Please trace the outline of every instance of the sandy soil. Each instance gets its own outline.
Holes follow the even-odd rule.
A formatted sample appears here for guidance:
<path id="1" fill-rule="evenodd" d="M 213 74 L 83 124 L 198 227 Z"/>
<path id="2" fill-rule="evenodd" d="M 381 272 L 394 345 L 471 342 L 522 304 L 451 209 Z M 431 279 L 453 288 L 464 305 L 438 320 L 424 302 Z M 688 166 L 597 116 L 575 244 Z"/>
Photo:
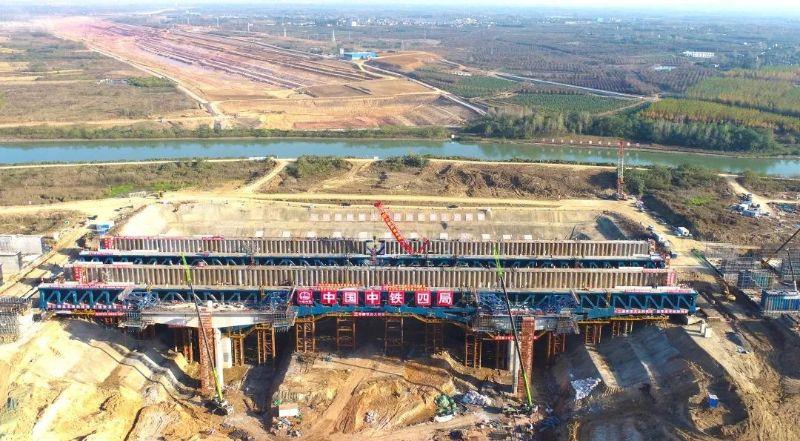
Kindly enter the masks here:
<path id="1" fill-rule="evenodd" d="M 54 321 L 32 324 L 20 341 L 4 346 L 0 354 L 0 395 L 15 399 L 18 404 L 12 417 L 0 422 L 0 433 L 17 440 L 40 439 L 76 439 L 95 440 L 122 439 L 143 440 L 164 437 L 169 439 L 186 438 L 218 426 L 219 422 L 190 402 L 164 378 L 153 374 L 154 364 L 144 363 L 132 356 L 131 349 L 138 346 L 137 341 L 117 331 L 79 320 L 64 322 Z M 217 435 L 207 439 L 225 439 Z M 157 357 L 147 349 L 150 357 Z"/>
<path id="2" fill-rule="evenodd" d="M 338 177 L 320 190 L 327 192 L 362 194 L 376 193 L 471 197 L 531 197 L 556 200 L 568 198 L 607 197 L 613 193 L 614 177 L 612 172 L 601 170 L 578 170 L 535 164 L 482 164 L 462 163 L 433 160 L 422 167 L 389 164 L 385 161 L 376 162 L 364 167 L 348 178 Z"/>
<path id="3" fill-rule="evenodd" d="M 295 428 L 301 431 L 304 439 L 315 440 L 366 439 L 392 434 L 399 430 L 416 436 L 408 439 L 426 439 L 437 431 L 446 428 L 446 424 L 431 422 L 435 412 L 434 398 L 442 393 L 451 395 L 477 386 L 460 378 L 480 378 L 478 370 L 460 373 L 447 368 L 449 357 L 445 355 L 433 360 L 403 362 L 399 360 L 380 356 L 366 349 L 353 356 L 343 357 L 325 354 L 304 363 L 293 358 L 286 373 L 286 379 L 278 389 L 277 395 L 293 401 L 300 405 L 302 420 Z M 469 426 L 485 417 L 485 413 L 479 411 L 465 414 L 458 419 L 458 425 Z M 371 421 L 366 418 L 367 412 L 372 415 Z"/>
<path id="4" fill-rule="evenodd" d="M 431 65 L 439 64 L 441 61 L 441 57 L 434 53 L 419 51 L 404 51 L 402 52 L 393 52 L 379 53 L 380 58 L 370 61 L 375 65 L 392 70 L 397 70 L 409 72 Z"/>

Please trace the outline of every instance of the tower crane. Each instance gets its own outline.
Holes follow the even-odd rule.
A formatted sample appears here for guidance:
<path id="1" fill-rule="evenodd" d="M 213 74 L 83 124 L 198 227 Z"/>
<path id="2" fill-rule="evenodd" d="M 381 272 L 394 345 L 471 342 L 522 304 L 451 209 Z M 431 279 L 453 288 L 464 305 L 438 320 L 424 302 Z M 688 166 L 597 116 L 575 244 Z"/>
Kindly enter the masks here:
<path id="1" fill-rule="evenodd" d="M 617 187 L 616 196 L 618 200 L 623 200 L 627 199 L 624 187 L 624 160 L 625 154 L 624 150 L 625 144 L 621 139 L 618 143 L 617 156 Z"/>

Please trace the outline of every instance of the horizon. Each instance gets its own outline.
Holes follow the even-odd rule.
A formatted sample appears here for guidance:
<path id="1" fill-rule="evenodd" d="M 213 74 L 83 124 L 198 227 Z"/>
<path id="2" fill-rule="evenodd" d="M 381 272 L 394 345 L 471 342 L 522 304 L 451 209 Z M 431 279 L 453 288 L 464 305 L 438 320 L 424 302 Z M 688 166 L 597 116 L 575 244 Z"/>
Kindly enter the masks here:
<path id="1" fill-rule="evenodd" d="M 151 0 L 141 1 L 126 0 L 109 4 L 101 0 L 73 1 L 56 0 L 52 1 L 20 0 L 6 0 L 6 7 L 41 8 L 46 7 L 115 10 L 144 10 L 156 7 L 171 9 L 183 9 L 217 7 L 221 9 L 234 9 L 238 7 L 262 7 L 266 9 L 285 8 L 348 8 L 341 13 L 368 8 L 382 7 L 386 10 L 440 10 L 447 13 L 457 9 L 466 13 L 476 13 L 474 9 L 485 8 L 484 13 L 501 12 L 509 10 L 531 10 L 538 9 L 544 14 L 553 11 L 617 14 L 717 15 L 728 16 L 756 15 L 761 16 L 789 18 L 800 17 L 800 4 L 786 0 L 767 0 L 756 3 L 746 0 L 714 0 L 703 2 L 701 6 L 691 0 L 678 0 L 674 1 L 658 0 L 643 6 L 641 2 L 630 0 L 612 0 L 599 3 L 588 0 L 571 0 L 563 1 L 556 5 L 543 1 L 502 0 L 498 1 L 478 0 L 438 0 L 434 2 L 411 0 L 398 5 L 386 0 L 331 1 L 281 0 L 266 2 L 259 0 L 240 0 L 234 3 L 221 4 L 212 0 L 174 1 Z"/>

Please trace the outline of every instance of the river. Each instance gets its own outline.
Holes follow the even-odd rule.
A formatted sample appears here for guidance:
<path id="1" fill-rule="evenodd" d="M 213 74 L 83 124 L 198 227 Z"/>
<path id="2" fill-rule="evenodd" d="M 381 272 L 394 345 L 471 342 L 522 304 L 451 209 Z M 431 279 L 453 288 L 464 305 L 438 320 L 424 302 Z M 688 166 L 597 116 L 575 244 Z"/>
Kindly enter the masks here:
<path id="1" fill-rule="evenodd" d="M 0 163 L 9 164 L 137 160 L 204 157 L 202 158 L 224 158 L 270 156 L 289 158 L 305 155 L 328 155 L 371 158 L 394 156 L 410 153 L 466 157 L 484 160 L 504 160 L 516 158 L 546 161 L 559 160 L 563 161 L 615 163 L 617 154 L 615 148 L 556 146 L 510 143 L 480 143 L 412 140 L 310 139 L 214 139 L 204 140 L 71 141 L 0 143 Z M 626 165 L 658 165 L 674 166 L 687 163 L 702 165 L 722 172 L 737 173 L 748 170 L 775 176 L 788 177 L 800 177 L 800 158 L 754 158 L 728 157 L 682 152 L 631 150 L 626 152 Z"/>

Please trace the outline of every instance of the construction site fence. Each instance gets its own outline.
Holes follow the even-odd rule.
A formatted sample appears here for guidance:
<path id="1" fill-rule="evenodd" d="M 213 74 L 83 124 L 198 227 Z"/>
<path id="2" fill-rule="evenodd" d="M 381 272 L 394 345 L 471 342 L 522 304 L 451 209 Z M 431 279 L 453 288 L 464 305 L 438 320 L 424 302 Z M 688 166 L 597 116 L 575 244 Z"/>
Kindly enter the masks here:
<path id="1" fill-rule="evenodd" d="M 497 272 L 493 269 L 475 268 L 342 267 L 310 267 L 288 266 L 259 267 L 241 266 L 204 266 L 189 268 L 192 282 L 197 285 L 276 286 L 315 286 L 323 284 L 335 284 L 359 286 L 413 285 L 476 288 L 488 288 L 498 286 Z M 673 270 L 632 268 L 610 269 L 561 269 L 537 268 L 506 270 L 506 282 L 509 288 L 611 288 L 621 286 L 675 286 L 675 275 Z M 182 285 L 186 283 L 186 271 L 182 266 L 159 265 L 119 265 L 75 265 L 67 268 L 74 280 L 83 282 L 128 283 L 151 285 Z"/>
<path id="2" fill-rule="evenodd" d="M 276 238 L 227 238 L 205 237 L 136 237 L 120 236 L 105 238 L 100 242 L 101 248 L 124 250 L 155 250 L 163 252 L 183 252 L 188 253 L 203 252 L 226 253 L 296 254 L 370 254 L 371 240 L 322 238 L 308 239 Z M 631 240 L 611 241 L 550 240 L 487 241 L 431 240 L 426 250 L 426 254 L 459 255 L 491 255 L 497 252 L 503 255 L 534 255 L 587 256 L 618 256 L 645 255 L 650 253 L 650 244 L 645 241 L 635 241 Z M 384 254 L 400 254 L 404 252 L 399 242 L 392 240 L 381 241 Z"/>

